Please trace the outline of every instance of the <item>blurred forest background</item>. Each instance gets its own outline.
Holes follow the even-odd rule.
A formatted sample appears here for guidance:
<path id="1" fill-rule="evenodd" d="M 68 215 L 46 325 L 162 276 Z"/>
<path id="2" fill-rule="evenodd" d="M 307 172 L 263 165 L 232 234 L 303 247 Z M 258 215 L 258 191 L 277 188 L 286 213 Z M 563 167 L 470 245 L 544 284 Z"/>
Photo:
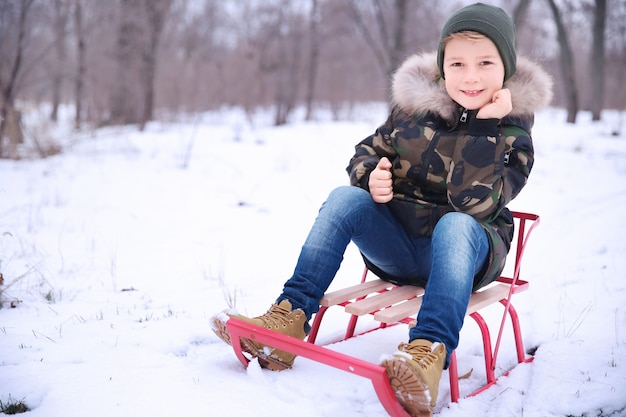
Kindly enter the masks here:
<path id="1" fill-rule="evenodd" d="M 135 125 L 142 130 L 150 120 L 176 120 L 183 116 L 229 106 L 240 106 L 251 119 L 259 108 L 271 109 L 276 125 L 288 123 L 295 109 L 306 109 L 306 119 L 314 119 L 316 108 L 330 109 L 338 118 L 339 110 L 361 102 L 386 100 L 391 74 L 410 53 L 436 50 L 441 26 L 449 14 L 469 1 L 409 0 L 0 0 L 0 158 L 20 158 L 20 144 L 31 140 L 40 158 L 59 151 L 53 141 L 46 140 L 45 129 L 26 130 L 21 116 L 34 108 L 46 112 L 46 125 L 57 122 L 61 105 L 71 107 L 74 130 L 84 130 L 113 125 Z M 599 121 L 602 109 L 626 109 L 626 0 L 492 0 L 486 2 L 503 7 L 517 21 L 517 52 L 540 62 L 555 77 L 555 106 L 566 108 L 568 121 L 574 124 L 579 110 L 590 110 Z"/>

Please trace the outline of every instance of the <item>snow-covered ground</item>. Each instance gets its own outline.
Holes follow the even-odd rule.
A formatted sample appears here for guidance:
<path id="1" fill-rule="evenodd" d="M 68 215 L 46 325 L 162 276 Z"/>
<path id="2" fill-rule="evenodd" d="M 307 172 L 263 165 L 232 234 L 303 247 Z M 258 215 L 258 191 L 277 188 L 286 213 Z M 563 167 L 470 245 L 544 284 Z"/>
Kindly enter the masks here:
<path id="1" fill-rule="evenodd" d="M 355 145 L 386 118 L 385 104 L 360 107 L 348 121 L 335 122 L 321 114 L 316 122 L 295 122 L 285 127 L 272 127 L 267 116 L 259 115 L 252 127 L 236 109 L 191 117 L 185 122 L 150 124 L 143 134 L 132 128 L 111 128 L 80 135 L 64 136 L 65 153 L 44 160 L 0 161 L 0 271 L 4 276 L 4 308 L 0 309 L 0 401 L 24 400 L 33 416 L 257 416 L 386 416 L 369 381 L 299 357 L 292 370 L 278 373 L 262 370 L 255 361 L 245 370 L 232 353 L 209 329 L 208 317 L 234 303 L 240 312 L 255 316 L 266 311 L 291 273 L 300 248 L 319 207 L 332 187 L 347 183 L 346 166 Z M 515 297 L 527 348 L 536 348 L 535 362 L 518 366 L 485 393 L 449 405 L 447 371 L 442 379 L 437 410 L 440 416 L 626 416 L 626 139 L 610 134 L 618 125 L 618 114 L 607 112 L 603 122 L 591 123 L 589 114 L 581 114 L 577 125 L 564 124 L 565 112 L 551 108 L 538 115 L 534 132 L 536 164 L 528 185 L 510 208 L 541 214 L 542 222 L 531 239 L 522 273 L 531 283 L 530 290 Z M 399 326 L 333 345 L 333 349 L 375 362 L 407 338 L 407 328 Z M 461 395 L 478 388 L 484 375 L 478 327 L 467 319 L 457 354 L 460 374 L 474 368 L 471 378 L 461 381 Z M 363 268 L 357 251 L 351 246 L 333 287 L 356 283 Z M 347 316 L 332 309 L 318 341 L 327 344 L 340 336 Z M 508 341 L 500 355 L 498 373 L 516 363 L 513 348 Z M 496 322 L 501 309 L 486 310 L 487 319 Z"/>

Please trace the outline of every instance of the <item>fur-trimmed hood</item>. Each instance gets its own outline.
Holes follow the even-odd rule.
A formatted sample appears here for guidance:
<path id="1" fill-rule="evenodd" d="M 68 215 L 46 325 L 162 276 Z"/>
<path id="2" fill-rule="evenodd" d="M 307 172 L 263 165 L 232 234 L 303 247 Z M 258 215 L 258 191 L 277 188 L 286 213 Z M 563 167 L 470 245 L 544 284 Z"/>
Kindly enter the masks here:
<path id="1" fill-rule="evenodd" d="M 436 53 L 415 54 L 406 59 L 396 72 L 393 78 L 391 97 L 392 104 L 408 114 L 431 112 L 438 115 L 450 123 L 455 122 L 458 112 L 459 105 L 451 99 L 445 88 L 445 81 L 441 79 L 437 62 Z M 513 110 L 509 116 L 518 116 L 531 114 L 548 105 L 552 98 L 552 79 L 539 65 L 523 57 L 518 57 L 516 73 L 504 84 L 511 92 Z"/>

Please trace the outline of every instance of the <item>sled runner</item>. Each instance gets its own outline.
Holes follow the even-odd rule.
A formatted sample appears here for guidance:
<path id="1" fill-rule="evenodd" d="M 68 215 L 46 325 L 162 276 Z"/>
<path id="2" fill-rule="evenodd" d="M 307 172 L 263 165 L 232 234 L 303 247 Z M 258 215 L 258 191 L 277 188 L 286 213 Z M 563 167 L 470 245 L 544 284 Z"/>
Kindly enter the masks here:
<path id="1" fill-rule="evenodd" d="M 405 417 L 409 415 L 397 400 L 382 366 L 331 350 L 315 343 L 321 323 L 328 308 L 342 305 L 350 316 L 345 335 L 341 341 L 354 337 L 357 322 L 360 316 L 372 315 L 378 327 L 366 331 L 361 334 L 402 323 L 412 325 L 421 305 L 422 288 L 413 286 L 398 286 L 379 279 L 367 280 L 369 270 L 365 268 L 360 283 L 354 286 L 326 293 L 320 302 L 320 310 L 315 316 L 306 342 L 232 318 L 227 323 L 234 352 L 245 367 L 250 362 L 242 351 L 240 338 L 249 339 L 282 350 L 370 379 L 382 405 L 391 416 Z M 497 359 L 507 318 L 511 319 L 518 363 L 531 362 L 534 358 L 525 354 L 519 320 L 511 301 L 513 295 L 529 288 L 529 282 L 520 279 L 521 262 L 530 234 L 541 220 L 538 215 L 520 212 L 512 212 L 517 226 L 509 257 L 514 261 L 512 277 L 502 276 L 489 285 L 473 293 L 466 313 L 477 323 L 482 335 L 486 376 L 486 384 L 466 396 L 472 396 L 484 391 L 496 383 L 497 379 L 495 372 Z M 487 323 L 479 310 L 499 302 L 503 307 L 502 317 L 494 347 Z M 460 398 L 456 353 L 452 352 L 449 370 L 451 401 L 456 402 Z"/>

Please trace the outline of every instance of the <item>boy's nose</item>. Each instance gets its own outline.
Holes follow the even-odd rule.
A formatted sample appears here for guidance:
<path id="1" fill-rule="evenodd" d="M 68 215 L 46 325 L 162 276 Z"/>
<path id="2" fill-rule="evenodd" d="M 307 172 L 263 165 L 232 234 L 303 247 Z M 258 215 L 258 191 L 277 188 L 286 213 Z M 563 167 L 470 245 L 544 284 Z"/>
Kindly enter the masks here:
<path id="1" fill-rule="evenodd" d="M 480 80 L 480 76 L 477 70 L 470 68 L 469 67 L 465 73 L 464 81 L 467 83 L 474 83 Z"/>

